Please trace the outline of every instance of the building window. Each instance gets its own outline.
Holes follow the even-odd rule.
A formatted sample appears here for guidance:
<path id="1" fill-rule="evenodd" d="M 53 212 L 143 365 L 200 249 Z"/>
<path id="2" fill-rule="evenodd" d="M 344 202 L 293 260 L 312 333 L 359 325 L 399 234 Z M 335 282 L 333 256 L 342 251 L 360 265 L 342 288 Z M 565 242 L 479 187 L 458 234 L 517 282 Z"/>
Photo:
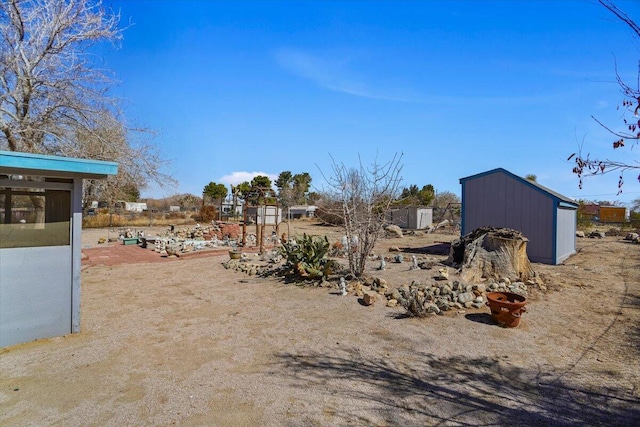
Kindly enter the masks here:
<path id="1" fill-rule="evenodd" d="M 71 201 L 71 191 L 57 190 L 31 189 L 16 189 L 0 187 L 0 248 L 10 248 L 70 245 Z"/>

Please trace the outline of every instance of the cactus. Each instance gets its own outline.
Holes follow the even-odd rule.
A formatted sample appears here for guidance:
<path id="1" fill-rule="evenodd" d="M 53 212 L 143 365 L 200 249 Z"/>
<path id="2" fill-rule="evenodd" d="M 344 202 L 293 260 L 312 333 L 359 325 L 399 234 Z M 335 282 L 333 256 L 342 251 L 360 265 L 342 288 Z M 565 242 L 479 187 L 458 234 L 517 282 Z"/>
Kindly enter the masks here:
<path id="1" fill-rule="evenodd" d="M 278 250 L 285 260 L 285 275 L 292 276 L 296 276 L 307 279 L 317 279 L 329 276 L 336 263 L 328 258 L 330 247 L 327 237 L 312 236 L 304 234 L 302 237 L 298 237 L 283 244 Z"/>

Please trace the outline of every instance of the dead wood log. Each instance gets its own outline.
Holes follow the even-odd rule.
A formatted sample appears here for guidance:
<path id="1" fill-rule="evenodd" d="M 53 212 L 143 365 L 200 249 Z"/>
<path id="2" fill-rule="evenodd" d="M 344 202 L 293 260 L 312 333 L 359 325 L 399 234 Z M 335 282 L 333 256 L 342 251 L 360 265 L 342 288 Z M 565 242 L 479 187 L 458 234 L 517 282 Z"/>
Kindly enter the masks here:
<path id="1" fill-rule="evenodd" d="M 507 278 L 513 281 L 527 281 L 534 275 L 526 251 L 528 239 L 519 231 L 505 228 L 481 227 L 453 242 L 450 251 L 448 262 L 452 265 L 460 267 L 460 274 L 463 280 L 471 283 L 483 281 L 490 278 L 496 279 Z"/>

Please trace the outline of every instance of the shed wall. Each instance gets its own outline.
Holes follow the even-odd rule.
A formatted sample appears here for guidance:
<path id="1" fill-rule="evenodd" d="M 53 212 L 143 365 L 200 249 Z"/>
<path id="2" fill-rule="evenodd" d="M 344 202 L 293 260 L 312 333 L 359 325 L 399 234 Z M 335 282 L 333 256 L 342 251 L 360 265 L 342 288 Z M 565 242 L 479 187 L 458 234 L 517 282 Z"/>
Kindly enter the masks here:
<path id="1" fill-rule="evenodd" d="M 72 253 L 71 246 L 50 246 L 46 247 L 33 247 L 0 249 L 0 257 L 2 264 L 0 271 L 0 340 L 0 347 L 26 342 L 38 339 L 64 335 L 72 332 L 72 280 L 71 275 Z"/>
<path id="2" fill-rule="evenodd" d="M 557 222 L 556 251 L 555 264 L 559 264 L 576 252 L 575 249 L 576 245 L 575 241 L 576 237 L 577 222 L 576 209 L 560 208 L 557 209 Z"/>
<path id="3" fill-rule="evenodd" d="M 425 229 L 431 226 L 433 221 L 433 212 L 432 208 L 421 208 L 408 206 L 410 207 L 404 207 L 392 209 L 387 215 L 387 221 L 402 228 L 409 229 L 417 229 L 415 230 Z"/>
<path id="4" fill-rule="evenodd" d="M 462 190 L 463 194 L 464 208 L 462 231 L 464 235 L 479 227 L 486 226 L 509 228 L 521 231 L 529 240 L 527 247 L 527 251 L 530 261 L 553 264 L 554 226 L 554 204 L 552 199 L 541 192 L 502 173 L 494 173 L 464 181 Z"/>

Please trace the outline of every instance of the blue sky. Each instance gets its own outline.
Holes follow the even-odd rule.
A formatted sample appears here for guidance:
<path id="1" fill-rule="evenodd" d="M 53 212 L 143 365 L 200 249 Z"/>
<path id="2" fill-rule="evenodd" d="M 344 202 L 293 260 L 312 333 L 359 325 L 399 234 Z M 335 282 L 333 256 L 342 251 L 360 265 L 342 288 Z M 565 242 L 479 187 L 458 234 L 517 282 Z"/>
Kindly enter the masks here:
<path id="1" fill-rule="evenodd" d="M 403 153 L 403 186 L 432 184 L 438 190 L 460 193 L 459 179 L 500 166 L 518 175 L 535 174 L 540 183 L 569 197 L 626 202 L 640 197 L 640 186 L 634 173 L 626 173 L 624 192 L 617 198 L 617 174 L 586 180 L 582 191 L 566 157 L 579 149 L 601 157 L 638 161 L 640 149 L 612 152 L 612 137 L 591 118 L 592 114 L 613 128 L 621 129 L 620 111 L 615 110 L 623 98 L 615 81 L 615 70 L 632 82 L 637 78 L 640 43 L 626 26 L 593 0 L 543 1 L 303 1 L 293 2 L 135 1 L 105 1 L 105 5 L 121 12 L 123 27 L 130 23 L 118 48 L 99 52 L 119 82 L 112 94 L 121 97 L 129 126 L 145 126 L 158 132 L 153 140 L 172 162 L 169 172 L 180 182 L 178 188 L 145 190 L 142 197 L 160 197 L 182 192 L 200 195 L 207 182 L 239 183 L 258 173 L 276 177 L 282 171 L 311 174 L 316 191 L 325 185 L 322 174 L 331 175 L 332 158 L 347 165 L 390 159 L 396 153 Z M 640 22 L 640 1 L 618 1 L 616 5 Z"/>

